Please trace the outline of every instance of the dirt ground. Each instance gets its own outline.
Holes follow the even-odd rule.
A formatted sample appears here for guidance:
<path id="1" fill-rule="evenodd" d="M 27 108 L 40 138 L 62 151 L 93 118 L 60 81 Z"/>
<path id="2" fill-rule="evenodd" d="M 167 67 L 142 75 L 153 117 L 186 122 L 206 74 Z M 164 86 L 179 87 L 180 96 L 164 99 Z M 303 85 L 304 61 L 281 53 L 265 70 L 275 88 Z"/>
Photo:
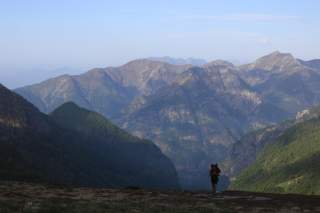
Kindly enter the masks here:
<path id="1" fill-rule="evenodd" d="M 158 191 L 146 190 L 134 188 L 129 189 L 106 189 L 84 188 L 75 188 L 56 186 L 48 186 L 37 184 L 33 184 L 13 182 L 0 182 L 0 213 L 24 212 L 31 213 L 39 212 L 50 213 L 57 212 L 61 213 L 66 212 L 95 213 L 110 212 L 137 213 L 141 212 L 146 213 L 157 213 L 161 212 L 172 213 L 184 213 L 235 212 L 244 213 L 257 212 L 275 212 L 280 213 L 288 212 L 293 213 L 298 212 L 313 213 L 320 212 L 320 196 L 286 195 L 271 194 L 231 191 L 222 192 L 215 195 L 205 192 Z"/>

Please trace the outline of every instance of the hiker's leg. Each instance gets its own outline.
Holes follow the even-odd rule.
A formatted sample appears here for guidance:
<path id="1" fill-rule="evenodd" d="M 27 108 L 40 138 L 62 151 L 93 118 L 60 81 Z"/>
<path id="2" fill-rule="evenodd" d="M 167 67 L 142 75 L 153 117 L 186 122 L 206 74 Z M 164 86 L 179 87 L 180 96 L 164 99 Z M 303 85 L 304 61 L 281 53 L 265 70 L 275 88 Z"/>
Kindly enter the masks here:
<path id="1" fill-rule="evenodd" d="M 216 184 L 212 183 L 212 193 L 216 193 Z"/>

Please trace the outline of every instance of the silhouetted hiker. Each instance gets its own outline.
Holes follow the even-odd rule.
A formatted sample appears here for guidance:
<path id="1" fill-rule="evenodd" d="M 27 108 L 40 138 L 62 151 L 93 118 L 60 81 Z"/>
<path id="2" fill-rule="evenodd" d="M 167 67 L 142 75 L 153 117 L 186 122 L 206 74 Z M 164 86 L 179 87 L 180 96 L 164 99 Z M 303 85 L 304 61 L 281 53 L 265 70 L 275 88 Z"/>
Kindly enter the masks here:
<path id="1" fill-rule="evenodd" d="M 219 176 L 221 171 L 219 167 L 218 168 L 218 164 L 211 164 L 210 173 L 212 188 L 212 193 L 216 193 L 216 186 L 219 180 Z"/>

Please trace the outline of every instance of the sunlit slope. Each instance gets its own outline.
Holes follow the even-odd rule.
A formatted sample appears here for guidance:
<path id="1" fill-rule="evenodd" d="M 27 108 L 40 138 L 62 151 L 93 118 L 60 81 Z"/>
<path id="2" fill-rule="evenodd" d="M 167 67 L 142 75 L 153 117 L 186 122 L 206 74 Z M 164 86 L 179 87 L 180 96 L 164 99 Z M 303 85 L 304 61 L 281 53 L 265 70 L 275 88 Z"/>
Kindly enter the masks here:
<path id="1" fill-rule="evenodd" d="M 232 188 L 244 190 L 270 192 L 293 193 L 316 194 L 320 194 L 320 119 L 314 119 L 294 126 L 286 131 L 278 138 L 276 143 L 268 145 L 260 155 L 255 163 L 242 172 L 238 178 L 232 183 Z"/>

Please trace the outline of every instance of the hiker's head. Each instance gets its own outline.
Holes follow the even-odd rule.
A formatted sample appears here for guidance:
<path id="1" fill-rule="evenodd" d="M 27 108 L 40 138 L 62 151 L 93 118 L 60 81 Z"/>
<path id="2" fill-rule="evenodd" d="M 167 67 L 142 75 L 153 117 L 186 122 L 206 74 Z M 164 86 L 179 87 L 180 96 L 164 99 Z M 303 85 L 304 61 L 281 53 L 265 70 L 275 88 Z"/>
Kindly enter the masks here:
<path id="1" fill-rule="evenodd" d="M 216 164 L 211 164 L 211 168 L 217 168 L 218 166 L 217 162 Z"/>

